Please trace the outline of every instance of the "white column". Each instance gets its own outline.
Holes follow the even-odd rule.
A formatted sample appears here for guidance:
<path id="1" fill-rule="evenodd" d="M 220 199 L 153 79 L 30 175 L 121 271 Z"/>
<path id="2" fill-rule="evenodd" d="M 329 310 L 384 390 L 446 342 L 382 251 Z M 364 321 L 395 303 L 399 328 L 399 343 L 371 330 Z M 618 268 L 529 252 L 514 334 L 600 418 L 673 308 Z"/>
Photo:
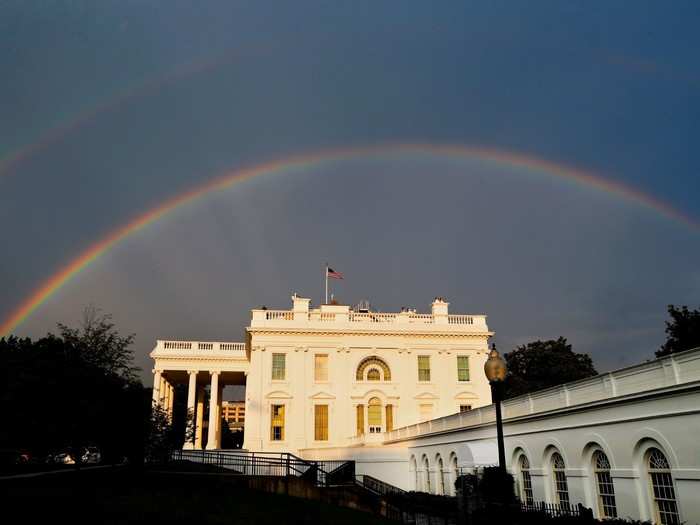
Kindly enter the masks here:
<path id="1" fill-rule="evenodd" d="M 153 404 L 160 404 L 160 397 L 159 391 L 160 393 L 161 379 L 161 370 L 153 369 L 154 378 L 153 378 L 152 401 Z"/>
<path id="2" fill-rule="evenodd" d="M 222 416 L 222 405 L 223 391 L 224 385 L 219 386 L 219 392 L 217 398 L 218 403 L 217 408 L 217 429 L 216 433 L 217 443 L 217 448 L 221 448 L 221 444 L 222 426 L 221 422 Z"/>
<path id="3" fill-rule="evenodd" d="M 162 371 L 160 375 L 159 394 L 159 405 L 163 408 L 165 404 L 166 388 L 166 381 Z"/>
<path id="4" fill-rule="evenodd" d="M 187 423 L 190 427 L 188 430 L 196 432 L 196 428 L 194 428 L 196 424 L 196 416 L 195 412 L 196 404 L 197 371 L 188 371 L 189 377 L 187 405 Z M 193 435 L 183 445 L 183 449 L 194 449 Z"/>
<path id="5" fill-rule="evenodd" d="M 171 417 L 170 410 L 170 402 L 171 392 L 170 383 L 165 378 L 164 382 L 164 386 L 163 407 L 169 419 Z"/>
<path id="6" fill-rule="evenodd" d="M 174 408 L 175 386 L 171 383 L 169 383 L 169 398 L 168 411 L 171 418 L 172 420 Z"/>
<path id="7" fill-rule="evenodd" d="M 203 437 L 204 408 L 204 394 L 205 396 L 204 386 L 202 386 L 197 389 L 196 422 L 195 433 L 195 449 L 199 450 L 203 449 L 202 437 Z"/>
<path id="8" fill-rule="evenodd" d="M 220 372 L 216 371 L 217 372 L 211 372 L 209 418 L 207 449 L 215 449 L 217 445 L 217 441 L 216 437 L 218 429 L 218 422 L 217 415 L 218 417 L 219 401 L 218 399 L 219 395 L 219 376 Z"/>

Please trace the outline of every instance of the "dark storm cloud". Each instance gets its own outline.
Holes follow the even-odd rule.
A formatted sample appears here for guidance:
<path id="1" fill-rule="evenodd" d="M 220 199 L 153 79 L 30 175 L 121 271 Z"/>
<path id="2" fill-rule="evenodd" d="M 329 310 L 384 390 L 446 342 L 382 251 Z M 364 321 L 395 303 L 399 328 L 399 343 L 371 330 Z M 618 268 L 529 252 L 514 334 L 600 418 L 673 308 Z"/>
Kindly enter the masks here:
<path id="1" fill-rule="evenodd" d="M 320 2 L 271 4 L 149 2 L 7 2 L 0 5 L 0 154 L 4 158 L 46 132 L 152 79 L 234 52 L 237 58 L 168 82 L 82 124 L 17 165 L 0 180 L 0 232 L 6 251 L 0 262 L 0 316 L 5 316 L 43 279 L 118 224 L 225 169 L 300 152 L 342 145 L 413 141 L 487 144 L 590 168 L 648 192 L 695 217 L 700 185 L 697 174 L 700 96 L 693 79 L 698 72 L 697 3 L 637 4 L 541 3 L 335 3 Z M 611 200 L 603 217 L 547 188 L 492 186 L 488 174 L 472 165 L 470 182 L 449 193 L 429 193 L 432 178 L 449 188 L 449 166 L 437 162 L 418 176 L 411 164 L 386 165 L 384 174 L 353 173 L 295 186 L 302 178 L 251 183 L 250 196 L 237 198 L 234 211 L 216 199 L 181 229 L 158 225 L 142 234 L 153 242 L 130 241 L 80 276 L 18 331 L 38 336 L 92 301 L 114 312 L 126 331 L 137 331 L 145 351 L 153 337 L 238 338 L 249 307 L 264 303 L 284 306 L 291 289 L 315 290 L 315 267 L 330 257 L 354 276 L 352 300 L 366 294 L 388 308 L 411 302 L 420 307 L 437 293 L 451 297 L 455 308 L 486 312 L 506 346 L 538 337 L 568 335 L 609 365 L 650 354 L 662 336 L 664 304 L 698 302 L 697 235 Z M 468 275 L 471 279 L 445 280 L 445 275 Z M 629 64 L 658 64 L 643 71 Z"/>

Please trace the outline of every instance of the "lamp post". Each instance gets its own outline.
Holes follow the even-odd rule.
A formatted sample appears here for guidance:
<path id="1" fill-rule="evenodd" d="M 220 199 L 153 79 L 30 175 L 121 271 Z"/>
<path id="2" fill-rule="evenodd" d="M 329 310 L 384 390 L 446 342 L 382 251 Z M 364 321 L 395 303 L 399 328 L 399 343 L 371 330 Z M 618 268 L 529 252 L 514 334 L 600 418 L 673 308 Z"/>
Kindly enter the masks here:
<path id="1" fill-rule="evenodd" d="M 507 373 L 507 366 L 505 361 L 500 355 L 496 348 L 494 343 L 484 366 L 484 371 L 491 387 L 492 399 L 495 405 L 496 413 L 497 438 L 499 462 L 499 468 L 505 472 L 505 456 L 503 432 L 501 409 L 501 402 L 503 394 L 504 381 Z"/>

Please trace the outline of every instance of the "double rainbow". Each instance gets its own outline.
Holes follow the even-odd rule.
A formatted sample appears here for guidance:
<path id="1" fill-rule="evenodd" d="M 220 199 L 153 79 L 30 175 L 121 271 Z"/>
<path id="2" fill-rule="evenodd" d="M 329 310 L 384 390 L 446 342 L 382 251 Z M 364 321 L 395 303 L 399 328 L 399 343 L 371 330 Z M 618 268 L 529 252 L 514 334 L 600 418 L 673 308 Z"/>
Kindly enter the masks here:
<path id="1" fill-rule="evenodd" d="M 181 206 L 195 201 L 212 192 L 223 190 L 241 182 L 263 175 L 284 174 L 346 160 L 368 158 L 389 158 L 393 156 L 412 155 L 478 160 L 506 167 L 547 174 L 580 185 L 597 189 L 637 203 L 694 228 L 700 226 L 696 221 L 665 203 L 629 186 L 600 177 L 589 172 L 520 153 L 488 148 L 453 145 L 418 144 L 391 144 L 382 146 L 335 149 L 295 156 L 232 171 L 167 200 L 154 208 L 135 217 L 125 224 L 120 226 L 96 242 L 51 276 L 31 293 L 0 325 L 0 336 L 10 334 L 41 305 L 84 269 L 123 240 L 162 218 Z"/>

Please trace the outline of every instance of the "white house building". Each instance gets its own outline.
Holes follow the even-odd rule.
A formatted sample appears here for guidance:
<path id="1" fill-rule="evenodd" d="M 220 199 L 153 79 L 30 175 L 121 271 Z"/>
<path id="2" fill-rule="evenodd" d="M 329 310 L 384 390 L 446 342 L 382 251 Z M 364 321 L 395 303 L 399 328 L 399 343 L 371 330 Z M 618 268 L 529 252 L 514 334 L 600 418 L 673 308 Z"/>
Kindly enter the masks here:
<path id="1" fill-rule="evenodd" d="M 311 447 L 340 447 L 368 443 L 381 443 L 384 433 L 397 428 L 489 404 L 491 400 L 489 385 L 481 372 L 488 353 L 487 339 L 491 336 L 484 315 L 449 315 L 447 302 L 440 299 L 434 300 L 431 314 L 419 314 L 408 310 L 398 313 L 358 312 L 341 305 L 322 305 L 316 309 L 309 309 L 309 299 L 294 297 L 292 310 L 253 310 L 251 323 L 247 330 L 250 349 L 250 361 L 246 391 L 245 449 L 294 452 Z"/>
<path id="2" fill-rule="evenodd" d="M 159 341 L 150 356 L 154 359 L 154 401 L 172 410 L 172 383 L 189 382 L 188 406 L 195 415 L 196 427 L 202 429 L 204 387 L 210 382 L 210 421 L 219 421 L 222 388 L 226 385 L 244 384 L 246 388 L 244 448 L 249 450 L 297 452 L 308 447 L 343 447 L 368 443 L 381 443 L 384 433 L 397 428 L 489 404 L 491 400 L 489 386 L 481 371 L 487 357 L 489 332 L 484 315 L 450 315 L 447 301 L 435 299 L 430 314 L 419 314 L 411 310 L 394 313 L 351 310 L 348 306 L 328 305 L 310 309 L 310 299 L 294 296 L 291 310 L 253 310 L 246 343 L 229 343 L 182 341 Z M 220 447 L 220 427 L 217 423 L 204 444 L 200 433 L 188 447 L 213 449 Z"/>
<path id="3" fill-rule="evenodd" d="M 228 384 L 246 385 L 244 448 L 250 451 L 289 451 L 308 459 L 355 460 L 357 474 L 368 474 L 404 489 L 452 495 L 458 473 L 497 463 L 495 415 L 483 369 L 490 333 L 484 315 L 450 315 L 445 300 L 435 299 L 430 315 L 407 310 L 395 314 L 352 310 L 346 306 L 326 305 L 310 309 L 309 300 L 294 296 L 291 310 L 253 310 L 246 343 L 158 341 L 154 351 L 154 401 L 171 411 L 174 383 L 188 383 L 188 404 L 196 423 L 195 439 L 186 448 L 220 448 L 221 389 Z M 586 505 L 600 518 L 619 516 L 668 524 L 700 522 L 700 348 L 504 401 L 503 410 L 507 468 L 514 474 L 521 501 Z M 205 385 L 210 386 L 209 429 L 206 443 L 202 437 Z"/>

